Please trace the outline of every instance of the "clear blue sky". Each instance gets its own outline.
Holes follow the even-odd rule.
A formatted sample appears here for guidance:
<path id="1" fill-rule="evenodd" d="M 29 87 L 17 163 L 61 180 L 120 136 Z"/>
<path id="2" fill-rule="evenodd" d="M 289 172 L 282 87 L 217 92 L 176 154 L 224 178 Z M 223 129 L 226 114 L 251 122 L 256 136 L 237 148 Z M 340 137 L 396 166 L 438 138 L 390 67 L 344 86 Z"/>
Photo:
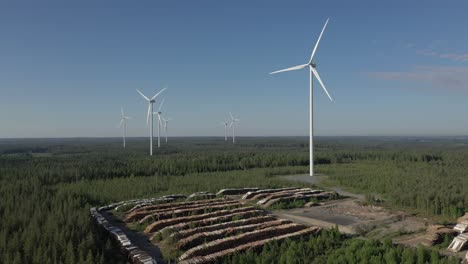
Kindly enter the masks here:
<path id="1" fill-rule="evenodd" d="M 170 126 L 171 136 L 204 136 L 223 135 L 223 126 L 218 123 L 228 118 L 228 112 L 232 110 L 241 120 L 239 135 L 248 136 L 308 135 L 308 74 L 306 70 L 275 75 L 267 73 L 278 69 L 306 63 L 314 44 L 327 17 L 330 21 L 316 56 L 317 68 L 334 99 L 332 104 L 315 82 L 315 135 L 468 135 L 468 21 L 466 1 L 305 1 L 173 1 L 44 1 L 1 1 L 0 6 L 0 137 L 38 137 L 119 136 L 122 131 L 118 128 L 121 105 L 133 119 L 129 122 L 129 136 L 143 136 L 147 134 L 145 123 L 146 104 L 136 92 L 137 88 L 150 95 L 168 85 L 164 110 L 174 119 Z"/>

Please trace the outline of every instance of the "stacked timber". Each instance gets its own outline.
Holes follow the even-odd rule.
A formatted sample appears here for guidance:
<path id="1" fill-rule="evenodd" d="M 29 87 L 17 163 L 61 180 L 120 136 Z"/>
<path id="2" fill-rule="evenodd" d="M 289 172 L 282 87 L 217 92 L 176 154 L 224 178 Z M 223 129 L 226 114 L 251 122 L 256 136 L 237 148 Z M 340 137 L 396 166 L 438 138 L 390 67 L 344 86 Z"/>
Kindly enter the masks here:
<path id="1" fill-rule="evenodd" d="M 450 245 L 449 244 L 448 250 L 452 251 L 453 252 L 458 252 L 466 248 L 466 246 L 468 239 L 468 234 L 464 233 L 463 233 L 454 238 Z"/>
<path id="2" fill-rule="evenodd" d="M 311 227 L 295 232 L 269 238 L 239 245 L 234 247 L 203 256 L 196 256 L 192 258 L 183 260 L 178 263 L 181 264 L 197 264 L 212 263 L 216 261 L 217 259 L 229 256 L 241 252 L 248 250 L 255 250 L 259 249 L 264 245 L 272 241 L 281 241 L 285 239 L 297 239 L 304 236 L 316 234 L 320 232 L 320 228 L 316 227 Z"/>
<path id="3" fill-rule="evenodd" d="M 258 188 L 238 188 L 236 189 L 223 189 L 219 191 L 216 195 L 228 195 L 226 196 L 233 195 L 242 195 L 247 193 L 248 192 L 256 191 L 260 189 Z"/>
<path id="4" fill-rule="evenodd" d="M 459 233 L 464 233 L 468 231 L 468 221 L 466 220 L 459 222 L 455 225 L 453 229 Z"/>
<path id="5" fill-rule="evenodd" d="M 159 233 L 169 233 L 180 232 L 189 229 L 194 226 L 200 227 L 204 227 L 212 225 L 215 223 L 221 223 L 233 221 L 236 219 L 245 218 L 256 217 L 265 213 L 263 210 L 257 210 L 252 208 L 252 209 L 240 212 L 232 212 L 229 214 L 207 218 L 205 219 L 189 221 L 171 225 L 167 226 L 160 230 L 151 237 L 151 241 Z"/>
<path id="6" fill-rule="evenodd" d="M 307 228 L 298 224 L 291 223 L 267 228 L 250 232 L 244 233 L 238 235 L 216 240 L 196 247 L 190 249 L 180 256 L 179 261 L 183 261 L 192 258 L 196 257 L 209 255 L 226 250 L 235 248 L 239 246 L 261 240 L 264 240 L 279 236 L 297 232 Z"/>
<path id="7" fill-rule="evenodd" d="M 203 220 L 203 219 L 217 216 L 221 216 L 226 215 L 237 212 L 245 212 L 254 210 L 254 207 L 249 206 L 247 207 L 243 207 L 230 210 L 222 210 L 204 214 L 189 216 L 178 217 L 169 219 L 159 220 L 154 222 L 147 226 L 144 232 L 147 234 L 160 230 L 165 227 L 181 223 L 188 222 L 196 220 Z"/>
<path id="8" fill-rule="evenodd" d="M 223 210 L 223 209 L 240 207 L 242 205 L 236 201 L 227 201 L 229 202 L 224 202 L 207 205 L 199 205 L 192 207 L 176 209 L 176 210 L 172 209 L 158 210 L 154 212 L 151 212 L 140 220 L 140 224 L 151 221 L 151 219 L 155 219 L 159 220 L 188 215 L 195 215 L 207 212 Z"/>
<path id="9" fill-rule="evenodd" d="M 295 187 L 290 187 L 292 188 L 286 188 L 268 189 L 263 189 L 255 191 L 248 192 L 241 198 L 244 200 L 248 200 L 255 199 L 255 196 L 262 194 L 265 194 L 279 192 L 283 191 L 299 189 Z"/>
<path id="10" fill-rule="evenodd" d="M 198 233 L 209 232 L 217 230 L 228 227 L 234 227 L 252 224 L 262 223 L 276 219 L 273 215 L 267 215 L 263 216 L 252 217 L 245 219 L 224 222 L 212 225 L 204 226 L 182 230 L 174 232 L 171 236 L 178 239 L 182 239 Z"/>
<path id="11" fill-rule="evenodd" d="M 250 232 L 256 230 L 261 230 L 267 228 L 287 224 L 292 222 L 288 220 L 281 219 L 277 220 L 260 223 L 247 225 L 237 226 L 230 226 L 216 230 L 208 232 L 203 232 L 192 235 L 183 239 L 179 240 L 177 244 L 177 248 L 185 250 L 189 248 L 192 248 L 201 244 L 215 240 L 225 237 L 240 233 Z"/>
<path id="12" fill-rule="evenodd" d="M 257 202 L 257 204 L 262 205 L 273 199 L 289 197 L 296 195 L 301 195 L 318 194 L 324 192 L 323 190 L 313 190 L 309 188 L 302 188 L 304 189 L 299 189 L 290 191 L 286 191 L 270 194 L 260 197 L 256 196 L 259 198 L 264 198 Z"/>
<path id="13" fill-rule="evenodd" d="M 337 193 L 333 191 L 329 191 L 331 192 L 326 192 L 307 194 L 298 194 L 292 195 L 288 197 L 284 197 L 272 199 L 265 203 L 264 206 L 266 207 L 279 203 L 283 202 L 304 201 L 308 202 L 312 199 L 322 200 L 337 196 Z"/>
<path id="14" fill-rule="evenodd" d="M 193 206 L 199 206 L 204 204 L 213 203 L 224 202 L 228 200 L 224 199 L 213 199 L 211 200 L 202 200 L 187 202 L 167 203 L 165 204 L 149 205 L 134 209 L 133 208 L 125 213 L 126 215 L 123 221 L 131 222 L 140 220 L 147 215 L 152 213 L 158 210 L 171 209 L 187 208 Z"/>
<path id="15" fill-rule="evenodd" d="M 212 199 L 216 197 L 216 194 L 207 192 L 196 192 L 187 197 L 187 199 L 188 201 L 193 200 L 208 199 Z"/>

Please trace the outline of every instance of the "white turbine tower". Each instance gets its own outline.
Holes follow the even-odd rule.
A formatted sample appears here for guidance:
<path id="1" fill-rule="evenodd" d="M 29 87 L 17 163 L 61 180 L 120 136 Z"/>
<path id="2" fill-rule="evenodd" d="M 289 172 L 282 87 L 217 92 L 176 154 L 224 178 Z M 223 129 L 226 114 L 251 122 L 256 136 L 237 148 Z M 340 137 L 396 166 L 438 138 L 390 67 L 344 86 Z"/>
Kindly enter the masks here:
<path id="1" fill-rule="evenodd" d="M 121 111 L 121 116 L 120 127 L 124 126 L 123 127 L 123 148 L 127 147 L 126 146 L 126 139 L 127 125 L 128 119 L 131 119 L 131 117 L 129 117 L 125 116 L 124 111 L 122 106 Z"/>
<path id="2" fill-rule="evenodd" d="M 235 123 L 239 122 L 241 120 L 239 119 L 234 117 L 231 112 L 229 112 L 231 119 L 230 127 L 232 127 L 232 134 L 233 144 L 235 144 Z"/>
<path id="3" fill-rule="evenodd" d="M 169 121 L 173 119 L 169 118 L 165 119 L 162 115 L 161 118 L 162 118 L 164 123 L 165 137 L 166 145 L 168 142 L 168 134 L 167 129 Z"/>
<path id="4" fill-rule="evenodd" d="M 153 105 L 155 102 L 156 97 L 160 94 L 165 90 L 168 88 L 164 88 L 156 94 L 150 99 L 147 97 L 137 89 L 137 92 L 148 102 L 147 121 L 147 125 L 148 127 L 148 122 L 150 122 L 150 154 L 152 157 L 153 153 L 153 145 L 152 141 L 153 137 Z M 151 119 L 150 117 L 151 115 Z"/>
<path id="5" fill-rule="evenodd" d="M 310 168 L 310 176 L 313 176 L 313 85 L 313 76 L 315 76 L 325 92 L 332 102 L 332 99 L 324 84 L 321 79 L 319 74 L 316 69 L 316 64 L 314 58 L 320 41 L 323 34 L 328 23 L 329 19 L 327 19 L 316 43 L 308 63 L 269 73 L 274 74 L 276 73 L 297 70 L 309 67 L 310 82 L 309 99 L 309 126 L 310 130 L 309 139 L 309 150 L 310 158 L 309 156 Z"/>
<path id="6" fill-rule="evenodd" d="M 222 125 L 224 125 L 224 131 L 225 137 L 225 141 L 227 141 L 227 129 L 229 125 L 229 122 L 227 121 L 221 122 Z"/>
<path id="7" fill-rule="evenodd" d="M 157 114 L 158 120 L 158 148 L 160 148 L 160 132 L 161 122 L 162 114 L 161 110 L 164 103 L 165 98 L 163 98 L 160 105 L 158 109 L 158 112 L 154 112 L 153 114 Z M 166 139 L 166 144 L 167 142 L 167 137 Z"/>

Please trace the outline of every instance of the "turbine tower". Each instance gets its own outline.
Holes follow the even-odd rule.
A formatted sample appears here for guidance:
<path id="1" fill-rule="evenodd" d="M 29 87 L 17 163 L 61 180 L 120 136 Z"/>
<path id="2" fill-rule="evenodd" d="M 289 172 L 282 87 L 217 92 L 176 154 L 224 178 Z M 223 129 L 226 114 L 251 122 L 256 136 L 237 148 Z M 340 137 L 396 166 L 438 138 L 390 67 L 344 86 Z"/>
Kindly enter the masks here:
<path id="1" fill-rule="evenodd" d="M 222 122 L 220 123 L 224 125 L 225 142 L 226 141 L 227 143 L 227 129 L 229 125 L 229 122 L 227 121 Z"/>
<path id="2" fill-rule="evenodd" d="M 122 106 L 121 111 L 121 116 L 120 127 L 124 126 L 123 127 L 123 148 L 127 147 L 126 146 L 126 139 L 127 125 L 128 119 L 131 119 L 131 117 L 129 117 L 125 116 L 124 111 Z"/>
<path id="3" fill-rule="evenodd" d="M 158 120 L 158 148 L 160 148 L 160 134 L 161 120 L 162 114 L 161 109 L 164 103 L 165 98 L 163 98 L 160 105 L 158 109 L 158 112 L 154 112 L 153 114 L 157 114 Z M 167 137 L 166 139 L 166 144 L 167 142 Z"/>
<path id="4" fill-rule="evenodd" d="M 329 98 L 332 102 L 332 99 L 324 84 L 321 79 L 319 74 L 316 69 L 316 64 L 314 58 L 320 41 L 323 34 L 328 23 L 329 19 L 327 19 L 316 43 L 308 63 L 276 71 L 269 73 L 274 74 L 282 72 L 297 70 L 309 67 L 310 86 L 309 93 L 309 130 L 310 128 L 309 135 L 309 152 L 310 172 L 310 176 L 313 176 L 313 77 L 315 76 L 318 81 Z"/>
<path id="5" fill-rule="evenodd" d="M 235 144 L 235 123 L 239 122 L 241 120 L 239 119 L 234 117 L 231 112 L 229 112 L 231 119 L 230 127 L 232 127 L 232 134 L 233 144 Z"/>
<path id="6" fill-rule="evenodd" d="M 150 99 L 137 89 L 136 89 L 139 94 L 148 102 L 147 121 L 147 127 L 149 122 L 150 124 L 150 156 L 154 155 L 153 154 L 153 142 L 152 144 L 153 136 L 153 105 L 155 102 L 156 97 L 160 94 L 165 90 L 168 88 L 164 88 L 156 94 Z M 150 118 L 151 115 L 151 120 Z"/>
<path id="7" fill-rule="evenodd" d="M 167 129 L 169 121 L 173 119 L 169 118 L 165 119 L 162 115 L 161 117 L 164 123 L 165 139 L 167 145 L 168 141 L 168 136 Z"/>

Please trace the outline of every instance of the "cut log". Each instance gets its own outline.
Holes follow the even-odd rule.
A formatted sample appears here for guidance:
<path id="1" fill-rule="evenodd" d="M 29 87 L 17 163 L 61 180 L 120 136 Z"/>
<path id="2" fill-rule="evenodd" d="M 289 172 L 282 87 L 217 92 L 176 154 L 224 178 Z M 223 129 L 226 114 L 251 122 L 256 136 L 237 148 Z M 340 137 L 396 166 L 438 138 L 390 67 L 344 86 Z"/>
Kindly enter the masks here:
<path id="1" fill-rule="evenodd" d="M 241 206 L 240 202 L 234 201 L 225 201 L 217 203 L 207 205 L 207 204 L 185 207 L 186 208 L 171 209 L 157 210 L 147 215 L 140 220 L 140 224 L 151 222 L 152 219 L 160 220 L 165 219 L 183 216 L 189 215 L 202 214 L 207 211 L 216 211 Z"/>
<path id="2" fill-rule="evenodd" d="M 177 248 L 185 250 L 192 248 L 204 243 L 241 233 L 250 232 L 255 230 L 259 230 L 274 226 L 277 226 L 291 223 L 291 221 L 283 219 L 271 221 L 266 222 L 247 225 L 237 226 L 229 226 L 218 230 L 207 232 L 198 233 L 180 240 L 179 240 L 177 244 Z"/>
<path id="3" fill-rule="evenodd" d="M 154 222 L 148 226 L 146 228 L 144 232 L 147 234 L 150 233 L 157 231 L 163 228 L 168 226 L 173 225 L 180 223 L 204 219 L 212 217 L 226 215 L 237 212 L 244 212 L 254 210 L 254 207 L 248 206 L 250 207 L 243 207 L 230 210 L 223 210 L 210 213 L 191 216 L 178 217 L 176 218 L 162 220 Z"/>
<path id="4" fill-rule="evenodd" d="M 262 240 L 274 237 L 283 235 L 289 233 L 293 233 L 305 229 L 303 225 L 293 223 L 281 225 L 245 233 L 221 239 L 215 240 L 210 242 L 190 249 L 180 256 L 179 261 L 185 260 L 191 258 L 198 256 L 203 256 L 215 253 L 220 251 L 239 246 L 243 244 L 250 243 L 255 241 Z"/>
<path id="5" fill-rule="evenodd" d="M 265 215 L 267 216 L 261 216 L 245 219 L 233 221 L 225 222 L 217 224 L 188 229 L 179 231 L 173 234 L 172 236 L 176 237 L 178 240 L 183 239 L 194 234 L 198 233 L 214 231 L 228 227 L 233 227 L 252 224 L 261 223 L 269 221 L 276 219 L 274 216 L 270 215 Z"/>
<path id="6" fill-rule="evenodd" d="M 260 194 L 269 193 L 282 192 L 280 191 L 292 190 L 299 189 L 295 187 L 290 187 L 292 188 L 287 188 L 269 189 L 264 189 L 256 191 L 246 193 L 242 198 L 243 200 L 247 200 L 254 199 L 255 196 Z"/>
<path id="7" fill-rule="evenodd" d="M 255 250 L 259 249 L 269 242 L 274 241 L 281 241 L 285 239 L 297 239 L 309 235 L 314 235 L 318 233 L 321 229 L 317 227 L 311 227 L 295 232 L 286 234 L 279 236 L 256 241 L 249 243 L 244 244 L 217 252 L 203 256 L 198 256 L 178 262 L 180 264 L 197 264 L 214 263 L 217 259 L 233 255 L 236 253 L 248 250 L 250 249 Z"/>

